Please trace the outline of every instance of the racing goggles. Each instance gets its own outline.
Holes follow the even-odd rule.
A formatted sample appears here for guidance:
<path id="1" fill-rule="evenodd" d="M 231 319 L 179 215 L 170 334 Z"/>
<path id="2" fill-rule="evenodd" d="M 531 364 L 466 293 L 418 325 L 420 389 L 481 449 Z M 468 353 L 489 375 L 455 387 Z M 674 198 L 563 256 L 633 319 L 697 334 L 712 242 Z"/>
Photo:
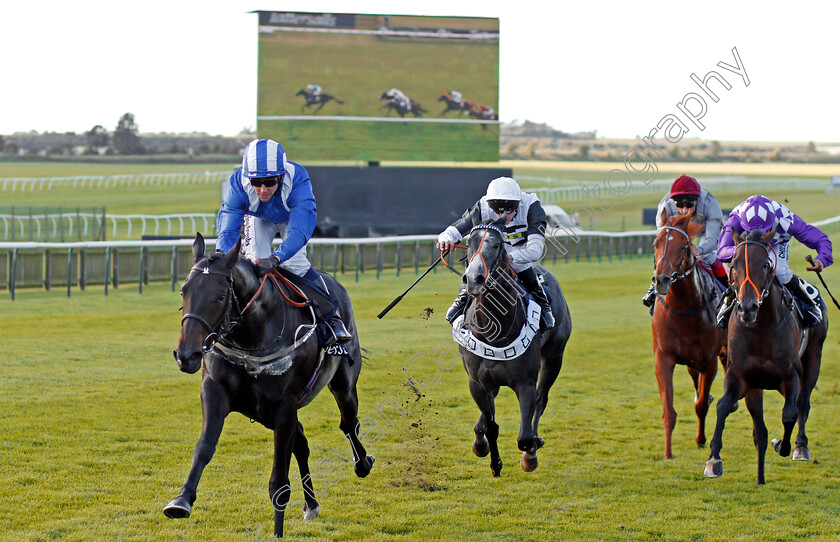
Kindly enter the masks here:
<path id="1" fill-rule="evenodd" d="M 282 175 L 278 176 L 261 178 L 254 178 L 250 179 L 250 182 L 253 187 L 256 188 L 263 186 L 270 188 L 276 186 L 281 179 Z"/>
<path id="2" fill-rule="evenodd" d="M 499 215 L 516 212 L 519 205 L 519 201 L 515 200 L 488 200 L 487 203 L 491 210 L 492 210 Z"/>
<path id="3" fill-rule="evenodd" d="M 697 197 L 687 196 L 689 197 L 680 197 L 674 198 L 676 207 L 681 208 L 690 208 L 695 206 L 697 202 Z"/>

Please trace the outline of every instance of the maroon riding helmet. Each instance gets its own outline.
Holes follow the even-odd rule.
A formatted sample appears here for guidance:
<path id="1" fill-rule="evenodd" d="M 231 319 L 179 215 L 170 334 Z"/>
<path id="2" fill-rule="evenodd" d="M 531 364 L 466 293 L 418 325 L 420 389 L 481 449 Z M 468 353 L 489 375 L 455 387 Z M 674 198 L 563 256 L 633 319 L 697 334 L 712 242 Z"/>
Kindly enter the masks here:
<path id="1" fill-rule="evenodd" d="M 670 193 L 670 197 L 675 200 L 677 196 L 685 195 L 683 196 L 694 196 L 698 198 L 701 194 L 701 189 L 699 184 L 696 179 L 682 174 L 680 177 L 676 179 L 672 185 Z"/>

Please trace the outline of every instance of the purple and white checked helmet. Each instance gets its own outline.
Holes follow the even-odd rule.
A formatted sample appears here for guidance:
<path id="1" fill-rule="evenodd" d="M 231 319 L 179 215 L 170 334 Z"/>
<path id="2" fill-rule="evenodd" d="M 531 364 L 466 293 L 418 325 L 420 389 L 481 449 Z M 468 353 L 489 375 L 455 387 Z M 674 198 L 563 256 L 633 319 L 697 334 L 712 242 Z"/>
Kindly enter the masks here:
<path id="1" fill-rule="evenodd" d="M 273 177 L 285 174 L 287 161 L 285 151 L 282 145 L 275 141 L 270 139 L 258 139 L 250 142 L 244 150 L 242 168 L 242 175 L 247 178 L 258 178 Z"/>
<path id="2" fill-rule="evenodd" d="M 757 230 L 768 231 L 778 224 L 778 217 L 770 200 L 762 195 L 752 195 L 744 202 L 744 206 L 740 214 L 740 224 L 743 229 L 748 232 Z"/>

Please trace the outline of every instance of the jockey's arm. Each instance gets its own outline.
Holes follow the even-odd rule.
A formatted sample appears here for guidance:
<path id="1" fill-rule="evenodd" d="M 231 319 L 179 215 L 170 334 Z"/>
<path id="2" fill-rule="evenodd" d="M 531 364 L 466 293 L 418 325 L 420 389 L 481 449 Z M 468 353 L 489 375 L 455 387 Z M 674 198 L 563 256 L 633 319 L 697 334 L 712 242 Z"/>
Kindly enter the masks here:
<path id="1" fill-rule="evenodd" d="M 280 259 L 282 263 L 298 252 L 310 240 L 317 221 L 317 214 L 315 201 L 309 177 L 293 178 L 293 186 L 287 201 L 289 208 L 289 222 L 282 242 L 274 252 Z"/>
<path id="2" fill-rule="evenodd" d="M 723 226 L 719 239 L 718 238 L 717 258 L 723 262 L 729 262 L 735 254 L 736 246 L 732 238 L 732 232 L 735 231 L 739 233 L 743 231 L 739 224 L 739 216 L 732 214 Z"/>
<path id="3" fill-rule="evenodd" d="M 454 249 L 454 245 L 468 234 L 474 225 L 481 223 L 480 201 L 464 213 L 461 218 L 448 227 L 439 235 L 437 243 L 438 248 L 445 249 Z"/>
<path id="4" fill-rule="evenodd" d="M 722 212 L 716 198 L 711 193 L 707 193 L 707 198 L 705 204 L 705 229 L 703 237 L 700 240 L 698 245 L 701 256 L 711 255 L 715 256 L 718 248 L 718 242 L 724 222 Z"/>
<path id="5" fill-rule="evenodd" d="M 820 260 L 825 268 L 833 264 L 832 245 L 830 238 L 823 232 L 819 229 L 807 223 L 798 216 L 794 214 L 792 223 L 788 231 L 792 235 L 800 242 L 809 248 L 817 251 L 817 255 L 816 260 Z"/>
<path id="6" fill-rule="evenodd" d="M 656 215 L 655 219 L 657 228 L 663 227 L 664 223 L 662 213 L 663 209 L 665 209 L 665 219 L 669 218 L 670 214 L 667 210 L 667 203 L 671 197 L 666 194 L 660 201 L 656 209 Z"/>
<path id="7" fill-rule="evenodd" d="M 225 184 L 223 188 L 222 203 L 217 218 L 217 237 L 216 250 L 226 252 L 236 244 L 240 237 L 241 229 L 245 213 L 248 206 L 248 199 L 244 191 L 235 189 L 239 186 L 238 176 L 234 172 Z"/>
<path id="8" fill-rule="evenodd" d="M 535 201 L 529 207 L 527 214 L 528 228 L 526 231 L 526 243 L 515 248 L 510 252 L 513 264 L 538 264 L 545 252 L 545 241 L 546 217 L 544 209 L 539 201 Z"/>

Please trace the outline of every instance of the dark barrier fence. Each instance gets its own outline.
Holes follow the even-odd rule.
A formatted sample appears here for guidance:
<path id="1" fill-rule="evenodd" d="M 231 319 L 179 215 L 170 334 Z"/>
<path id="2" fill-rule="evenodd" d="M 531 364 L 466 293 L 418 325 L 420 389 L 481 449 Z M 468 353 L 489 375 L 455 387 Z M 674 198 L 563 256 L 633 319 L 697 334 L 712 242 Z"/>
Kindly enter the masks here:
<path id="1" fill-rule="evenodd" d="M 65 243 L 0 243 L 0 289 L 10 290 L 12 300 L 16 288 L 64 289 L 70 295 L 73 288 L 85 289 L 89 285 L 104 285 L 105 296 L 109 288 L 136 287 L 141 291 L 151 281 L 170 281 L 173 292 L 189 271 L 192 264 L 192 239 L 171 239 L 166 240 Z M 307 255 L 314 266 L 335 275 L 354 274 L 357 281 L 363 273 L 376 273 L 377 279 L 385 269 L 418 274 L 436 260 L 440 253 L 435 247 L 436 235 L 344 239 L 313 238 L 307 246 Z M 624 232 L 592 232 L 559 230 L 549 230 L 543 261 L 553 263 L 575 261 L 607 261 L 653 256 L 652 242 L 657 232 L 653 230 Z M 840 234 L 840 216 L 812 223 L 827 234 Z M 458 267 L 452 254 L 446 261 Z M 215 239 L 207 239 L 208 246 L 214 246 Z"/>
<path id="2" fill-rule="evenodd" d="M 13 300 L 16 288 L 64 289 L 70 296 L 73 288 L 85 289 L 89 285 L 105 285 L 104 291 L 107 296 L 109 288 L 136 287 L 142 293 L 143 286 L 151 282 L 170 281 L 174 290 L 190 270 L 192 263 L 192 240 L 174 240 L 71 243 L 0 243 L 0 288 L 8 289 Z M 437 259 L 439 251 L 434 245 L 436 235 L 364 239 L 313 239 L 307 246 L 307 255 L 314 266 L 335 275 L 354 274 L 356 281 L 363 273 L 375 273 L 378 278 L 385 269 L 417 274 Z M 651 255 L 653 231 L 619 233 L 585 232 L 548 238 L 544 261 L 599 261 Z M 458 267 L 455 256 L 449 254 L 447 262 Z M 214 239 L 206 242 L 212 247 Z"/>

